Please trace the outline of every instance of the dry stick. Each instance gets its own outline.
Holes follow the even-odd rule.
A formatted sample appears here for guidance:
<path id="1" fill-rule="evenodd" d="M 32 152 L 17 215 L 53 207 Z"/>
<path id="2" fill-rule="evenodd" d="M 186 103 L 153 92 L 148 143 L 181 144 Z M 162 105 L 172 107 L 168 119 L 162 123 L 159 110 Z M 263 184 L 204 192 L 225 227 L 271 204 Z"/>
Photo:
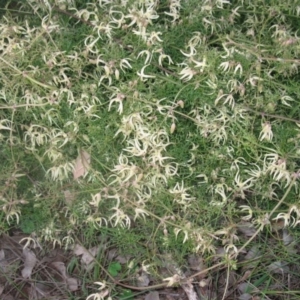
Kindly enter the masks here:
<path id="1" fill-rule="evenodd" d="M 246 107 L 245 108 L 245 109 L 252 112 L 256 114 L 258 114 L 262 116 L 266 116 L 270 117 L 284 120 L 294 122 L 296 123 L 300 123 L 300 119 L 295 119 L 282 116 L 278 115 L 271 114 L 263 112 L 259 112 L 250 108 Z"/>
<path id="2" fill-rule="evenodd" d="M 179 78 L 178 74 L 162 66 L 154 64 L 156 65 L 154 66 L 169 74 L 173 76 L 174 76 L 174 77 L 179 79 Z"/>
<path id="3" fill-rule="evenodd" d="M 224 291 L 222 298 L 222 300 L 224 300 L 226 296 L 226 290 L 228 290 L 229 282 L 230 268 L 229 263 L 227 269 L 227 274 L 226 283 Z"/>
<path id="4" fill-rule="evenodd" d="M 241 48 L 248 51 L 258 58 L 261 61 L 269 61 L 286 62 L 290 62 L 300 64 L 300 59 L 290 59 L 271 57 L 264 57 L 257 53 L 258 49 L 252 49 L 236 42 L 230 39 L 228 35 L 227 38 L 228 42 L 224 43 L 227 45 L 231 44 Z"/>
<path id="5" fill-rule="evenodd" d="M 159 284 L 149 286 L 145 287 L 139 287 L 126 284 L 123 283 L 117 280 L 112 276 L 109 273 L 102 265 L 102 264 L 97 261 L 94 257 L 92 253 L 87 249 L 84 246 L 81 242 L 76 236 L 75 239 L 79 245 L 80 245 L 86 249 L 88 254 L 93 258 L 93 260 L 108 277 L 112 280 L 114 284 L 133 290 L 140 291 L 144 291 L 164 288 L 168 286 L 167 282 Z M 177 283 L 180 284 L 190 281 L 189 280 L 209 271 L 215 269 L 219 267 L 224 267 L 224 263 L 220 263 L 211 267 L 196 273 L 186 278 L 181 282 Z"/>
<path id="6" fill-rule="evenodd" d="M 63 10 L 56 6 L 55 7 L 54 5 L 53 10 L 61 13 L 71 17 L 72 18 L 76 19 L 81 22 L 85 24 L 91 26 L 95 26 L 92 23 L 81 18 L 65 10 Z"/>
<path id="7" fill-rule="evenodd" d="M 17 68 L 8 62 L 0 56 L 0 60 L 4 62 L 7 65 L 14 70 L 20 75 L 21 75 L 30 81 L 40 86 L 50 90 L 54 89 L 54 87 L 43 83 L 38 81 L 26 74 L 26 72 L 23 72 L 21 71 Z"/>
<path id="8" fill-rule="evenodd" d="M 19 105 L 5 106 L 0 106 L 0 109 L 13 109 L 13 110 L 17 108 L 24 107 L 36 107 L 49 105 L 51 103 L 41 103 L 39 104 L 23 104 Z"/>
<path id="9" fill-rule="evenodd" d="M 266 116 L 275 118 L 284 120 L 293 122 L 298 123 L 300 124 L 300 119 L 295 119 L 282 116 L 278 115 L 271 114 L 263 112 L 259 112 L 250 108 L 246 107 L 244 109 L 248 111 L 250 111 L 254 113 L 262 116 Z M 195 119 L 189 116 L 184 114 L 177 111 L 174 111 L 175 113 L 180 115 L 195 122 Z"/>

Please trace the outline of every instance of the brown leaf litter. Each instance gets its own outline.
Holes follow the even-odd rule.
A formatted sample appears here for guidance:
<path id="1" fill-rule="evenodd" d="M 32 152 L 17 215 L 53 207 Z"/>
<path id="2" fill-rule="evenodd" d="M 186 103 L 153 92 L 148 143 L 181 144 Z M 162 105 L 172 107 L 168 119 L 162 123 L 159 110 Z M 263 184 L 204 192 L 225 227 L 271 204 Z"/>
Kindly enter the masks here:
<path id="1" fill-rule="evenodd" d="M 84 274 L 91 277 L 84 287 L 93 292 L 93 282 L 103 280 L 107 282 L 112 290 L 132 289 L 135 300 L 206 300 L 220 299 L 224 300 L 239 299 L 267 299 L 278 300 L 283 298 L 262 297 L 266 290 L 280 291 L 297 290 L 299 285 L 298 281 L 299 266 L 284 260 L 278 260 L 277 256 L 272 254 L 277 246 L 296 258 L 300 251 L 295 239 L 287 229 L 281 229 L 263 242 L 267 245 L 272 245 L 272 248 L 252 245 L 244 249 L 237 259 L 237 269 L 228 268 L 224 262 L 226 254 L 222 249 L 210 258 L 211 267 L 207 266 L 209 262 L 199 254 L 193 254 L 186 257 L 186 262 L 179 264 L 170 253 L 166 254 L 160 254 L 155 258 L 162 263 L 156 270 L 156 276 L 149 272 L 148 265 L 137 265 L 133 270 L 128 266 L 133 262 L 137 263 L 134 257 L 120 253 L 118 248 L 110 248 L 108 239 L 99 240 L 99 245 L 86 248 L 80 244 L 76 244 L 72 251 L 63 251 L 59 249 L 52 249 L 52 245 L 48 245 L 50 250 L 42 249 L 37 241 L 33 242 L 29 237 L 17 232 L 11 236 L 3 234 L 0 238 L 0 300 L 19 299 L 44 300 L 69 299 L 70 294 L 81 299 L 84 294 L 80 277 Z M 121 264 L 123 270 L 131 270 L 125 280 L 121 275 L 112 278 L 106 270 L 111 262 L 117 262 Z M 253 230 L 250 224 L 244 223 L 239 228 L 240 238 L 248 239 Z M 98 275 L 99 279 L 91 279 L 98 264 L 96 259 L 101 252 L 101 266 Z M 72 269 L 68 268 L 73 260 L 74 263 Z M 264 273 L 258 271 L 264 269 Z"/>
<path id="2" fill-rule="evenodd" d="M 63 251 L 57 249 L 53 249 L 46 253 L 41 248 L 31 249 L 28 247 L 24 248 L 19 242 L 23 239 L 28 237 L 20 233 L 11 237 L 5 234 L 0 237 L 0 300 L 7 300 L 13 299 L 24 300 L 36 300 L 67 299 L 67 295 L 71 292 L 79 291 L 80 281 L 76 278 L 69 276 L 66 269 L 66 265 L 68 258 L 64 256 Z"/>

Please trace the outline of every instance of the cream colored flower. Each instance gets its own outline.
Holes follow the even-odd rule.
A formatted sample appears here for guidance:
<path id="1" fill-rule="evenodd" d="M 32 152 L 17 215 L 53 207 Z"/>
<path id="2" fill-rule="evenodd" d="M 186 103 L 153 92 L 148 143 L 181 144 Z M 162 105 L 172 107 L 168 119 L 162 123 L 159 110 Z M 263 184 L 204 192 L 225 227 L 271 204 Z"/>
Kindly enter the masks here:
<path id="1" fill-rule="evenodd" d="M 144 73 L 145 69 L 146 68 L 150 65 L 149 64 L 144 66 L 143 67 L 140 72 L 138 70 L 137 75 L 142 79 L 140 80 L 144 81 L 148 78 L 155 78 L 155 76 L 151 75 L 147 75 Z"/>
<path id="2" fill-rule="evenodd" d="M 266 122 L 262 124 L 262 131 L 260 132 L 259 139 L 261 141 L 265 140 L 268 141 L 272 141 L 273 136 L 272 127 L 270 122 Z"/>

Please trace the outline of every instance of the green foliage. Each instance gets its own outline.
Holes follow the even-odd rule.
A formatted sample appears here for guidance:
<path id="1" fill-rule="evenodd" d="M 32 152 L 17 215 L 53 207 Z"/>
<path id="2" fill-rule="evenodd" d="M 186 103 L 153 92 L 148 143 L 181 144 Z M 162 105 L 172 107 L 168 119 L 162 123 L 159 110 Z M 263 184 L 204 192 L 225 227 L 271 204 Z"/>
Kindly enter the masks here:
<path id="1" fill-rule="evenodd" d="M 118 295 L 119 299 L 124 300 L 130 300 L 134 299 L 134 295 L 131 290 L 124 290 L 123 292 Z"/>
<path id="2" fill-rule="evenodd" d="M 297 33 L 300 22 L 300 9 L 297 1 L 229 1 L 179 1 L 49 1 L 27 0 L 20 3 L 8 0 L 0 11 L 0 156 L 3 163 L 0 178 L 1 233 L 17 227 L 27 234 L 36 235 L 40 242 L 49 242 L 69 249 L 79 236 L 87 246 L 96 244 L 98 235 L 106 233 L 110 241 L 121 252 L 158 266 L 155 256 L 169 252 L 181 266 L 189 254 L 194 252 L 207 257 L 209 264 L 215 264 L 214 254 L 222 247 L 226 254 L 224 261 L 229 268 L 234 266 L 238 256 L 256 242 L 267 245 L 274 222 L 281 222 L 297 236 L 297 226 L 300 221 L 299 186 L 300 150 L 299 139 L 300 92 L 298 88 L 300 43 Z M 267 263 L 253 273 L 254 286 L 268 288 L 273 276 L 265 277 Z M 269 257 L 268 264 L 281 259 L 292 261 L 292 253 L 283 251 L 284 245 L 271 255 L 265 251 L 263 257 Z M 249 222 L 257 227 L 251 239 L 236 232 L 242 222 Z M 107 270 L 114 278 L 123 272 L 120 263 L 111 262 Z M 256 241 L 260 235 L 265 235 L 264 241 Z M 125 300 L 133 296 L 123 294 Z"/>
<path id="3" fill-rule="evenodd" d="M 111 275 L 114 277 L 116 277 L 118 275 L 122 268 L 120 264 L 121 263 L 116 262 L 112 262 L 108 267 L 108 271 L 110 274 Z"/>

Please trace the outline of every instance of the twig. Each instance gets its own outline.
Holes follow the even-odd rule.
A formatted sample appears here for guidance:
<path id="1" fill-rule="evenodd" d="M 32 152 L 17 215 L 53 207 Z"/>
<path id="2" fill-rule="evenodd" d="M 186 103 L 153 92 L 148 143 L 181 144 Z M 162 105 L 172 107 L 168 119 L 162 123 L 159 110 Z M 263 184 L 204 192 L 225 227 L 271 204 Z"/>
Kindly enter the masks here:
<path id="1" fill-rule="evenodd" d="M 229 282 L 230 268 L 229 264 L 228 263 L 227 273 L 226 284 L 222 298 L 222 300 L 223 300 L 225 299 L 227 295 L 226 294 L 227 289 L 228 291 Z"/>
<path id="2" fill-rule="evenodd" d="M 164 288 L 168 286 L 168 282 L 166 282 L 158 284 L 145 287 L 139 287 L 126 284 L 123 283 L 117 280 L 112 276 L 109 273 L 100 262 L 95 259 L 93 254 L 87 249 L 86 248 L 87 253 L 93 257 L 94 262 L 98 265 L 103 272 L 110 278 L 115 285 L 118 285 L 124 287 L 128 289 L 139 291 L 145 291 Z M 186 278 L 177 284 L 184 284 L 190 281 L 194 278 L 209 271 L 217 268 L 223 266 L 224 268 L 224 263 L 220 263 L 211 267 L 196 273 Z M 75 239 L 77 243 L 81 246 L 85 248 L 84 246 L 79 239 L 75 236 Z"/>
<path id="3" fill-rule="evenodd" d="M 300 119 L 296 119 L 285 117 L 280 115 L 276 115 L 263 112 L 259 112 L 250 108 L 246 107 L 245 109 L 252 112 L 256 114 L 258 114 L 262 116 L 266 116 L 270 117 L 284 120 L 294 122 L 296 123 L 300 123 Z"/>
<path id="4" fill-rule="evenodd" d="M 230 45 L 231 44 L 241 48 L 248 51 L 254 55 L 255 56 L 256 56 L 259 61 L 271 61 L 284 62 L 288 62 L 300 64 L 300 59 L 290 59 L 271 57 L 265 57 L 261 56 L 258 52 L 258 49 L 252 49 L 241 44 L 237 43 L 229 38 L 228 36 L 227 39 L 229 42 L 226 43 L 226 45 Z"/>
<path id="5" fill-rule="evenodd" d="M 54 87 L 43 83 L 33 78 L 26 74 L 27 73 L 23 71 L 23 72 L 21 71 L 13 65 L 8 62 L 0 56 L 0 60 L 3 62 L 18 73 L 18 75 L 21 75 L 30 81 L 38 85 L 47 89 L 53 90 L 54 88 Z"/>
<path id="6" fill-rule="evenodd" d="M 76 19 L 81 22 L 89 26 L 93 26 L 91 27 L 95 26 L 90 22 L 79 17 L 65 10 L 63 10 L 56 6 L 55 7 L 54 5 L 53 10 L 66 15 L 71 17 L 72 18 Z"/>

